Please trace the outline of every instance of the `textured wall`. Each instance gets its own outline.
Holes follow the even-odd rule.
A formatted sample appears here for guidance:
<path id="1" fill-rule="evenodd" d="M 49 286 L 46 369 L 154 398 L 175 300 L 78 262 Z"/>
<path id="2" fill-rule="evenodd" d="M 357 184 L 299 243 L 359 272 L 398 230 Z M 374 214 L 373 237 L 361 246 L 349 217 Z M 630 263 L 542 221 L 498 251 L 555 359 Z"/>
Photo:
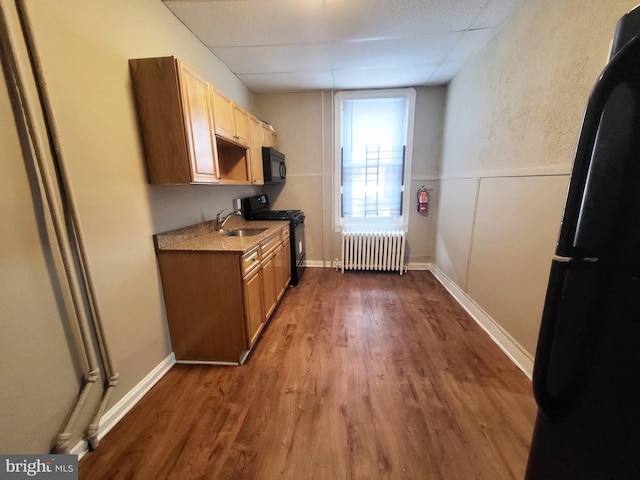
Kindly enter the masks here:
<path id="1" fill-rule="evenodd" d="M 447 177 L 467 176 L 471 174 L 499 174 L 526 171 L 569 171 L 583 113 L 588 95 L 607 60 L 609 47 L 617 18 L 637 3 L 632 0 L 601 2 L 535 0 L 524 3 L 520 10 L 501 30 L 485 49 L 468 62 L 452 83 L 448 106 L 443 175 Z"/>
<path id="2" fill-rule="evenodd" d="M 548 272 L 555 245 L 570 170 L 583 114 L 590 91 L 607 61 L 609 47 L 618 17 L 636 5 L 634 1 L 597 2 L 533 0 L 524 4 L 486 47 L 466 64 L 450 85 L 447 106 L 439 216 L 437 230 L 436 264 L 450 278 L 532 359 L 535 349 Z M 472 182 L 478 182 L 477 198 L 470 203 L 475 190 Z"/>

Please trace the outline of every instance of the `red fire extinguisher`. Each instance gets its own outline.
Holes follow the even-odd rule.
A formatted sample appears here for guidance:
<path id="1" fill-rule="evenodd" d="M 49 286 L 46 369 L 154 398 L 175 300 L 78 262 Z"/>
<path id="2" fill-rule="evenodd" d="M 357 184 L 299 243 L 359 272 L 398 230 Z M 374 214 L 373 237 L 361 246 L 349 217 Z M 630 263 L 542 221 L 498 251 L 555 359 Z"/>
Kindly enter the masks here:
<path id="1" fill-rule="evenodd" d="M 426 186 L 422 186 L 417 193 L 417 211 L 421 214 L 428 215 L 429 211 L 429 195 L 428 190 Z"/>

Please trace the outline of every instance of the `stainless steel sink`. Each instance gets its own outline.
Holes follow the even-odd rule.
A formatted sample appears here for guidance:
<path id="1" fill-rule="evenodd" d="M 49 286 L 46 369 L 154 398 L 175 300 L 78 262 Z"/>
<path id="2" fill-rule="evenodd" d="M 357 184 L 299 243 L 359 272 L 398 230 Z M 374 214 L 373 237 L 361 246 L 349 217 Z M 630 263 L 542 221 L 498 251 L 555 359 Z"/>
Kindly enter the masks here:
<path id="1" fill-rule="evenodd" d="M 238 236 L 242 237 L 249 236 L 254 236 L 259 234 L 267 230 L 267 228 L 242 228 L 226 231 L 221 232 L 222 235 L 227 236 Z"/>

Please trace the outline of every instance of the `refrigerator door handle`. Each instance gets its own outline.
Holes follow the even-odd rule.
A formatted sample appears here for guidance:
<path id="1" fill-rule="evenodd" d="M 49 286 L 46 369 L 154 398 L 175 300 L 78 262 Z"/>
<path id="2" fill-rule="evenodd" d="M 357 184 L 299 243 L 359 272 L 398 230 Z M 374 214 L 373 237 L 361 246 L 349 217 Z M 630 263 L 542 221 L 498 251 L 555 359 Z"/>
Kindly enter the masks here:
<path id="1" fill-rule="evenodd" d="M 550 420 L 555 417 L 553 406 L 553 398 L 548 389 L 548 376 L 550 359 L 560 300 L 559 293 L 562 289 L 564 281 L 564 266 L 554 262 L 551 269 L 541 324 L 539 334 L 534 366 L 533 379 L 533 387 L 534 395 L 540 411 L 546 418 Z"/>
<path id="2" fill-rule="evenodd" d="M 551 422 L 558 421 L 570 412 L 581 392 L 588 377 L 590 369 L 588 352 L 593 340 L 594 327 L 592 323 L 594 308 L 591 300 L 597 297 L 596 293 L 598 273 L 595 266 L 585 263 L 562 262 L 554 261 L 552 265 L 536 354 L 533 378 L 533 391 L 541 413 Z"/>
<path id="3" fill-rule="evenodd" d="M 640 81 L 640 37 L 636 37 L 617 53 L 604 70 L 589 98 L 577 147 L 556 253 L 561 256 L 579 256 L 596 257 L 607 240 L 613 215 L 620 207 L 619 202 L 625 167 L 630 160 L 628 151 L 637 127 L 639 110 L 637 85 Z"/>

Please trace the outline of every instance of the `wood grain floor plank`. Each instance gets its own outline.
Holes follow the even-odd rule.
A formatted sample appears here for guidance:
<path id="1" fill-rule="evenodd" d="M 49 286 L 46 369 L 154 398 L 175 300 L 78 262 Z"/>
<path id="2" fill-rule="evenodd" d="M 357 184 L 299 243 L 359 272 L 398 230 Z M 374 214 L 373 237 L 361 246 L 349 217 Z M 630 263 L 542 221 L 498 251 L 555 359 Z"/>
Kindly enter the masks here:
<path id="1" fill-rule="evenodd" d="M 536 410 L 529 381 L 428 272 L 409 272 L 405 275 L 368 273 L 341 274 L 329 269 L 309 269 L 298 287 L 290 288 L 248 361 L 242 367 L 175 366 L 102 441 L 98 450 L 87 455 L 80 465 L 80 479 L 301 479 L 348 479 L 509 480 L 523 477 Z"/>

